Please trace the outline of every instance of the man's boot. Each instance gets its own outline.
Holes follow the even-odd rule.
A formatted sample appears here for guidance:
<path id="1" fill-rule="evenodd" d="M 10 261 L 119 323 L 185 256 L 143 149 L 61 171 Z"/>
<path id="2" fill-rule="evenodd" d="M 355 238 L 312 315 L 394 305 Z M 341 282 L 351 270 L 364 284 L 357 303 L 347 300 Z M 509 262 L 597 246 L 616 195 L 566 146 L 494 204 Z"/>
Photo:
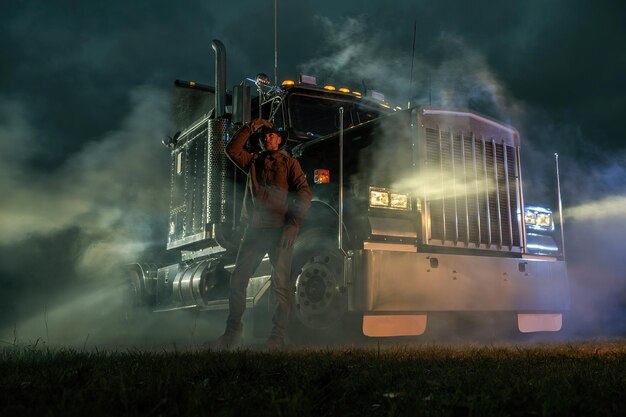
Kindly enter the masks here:
<path id="1" fill-rule="evenodd" d="M 284 337 L 272 334 L 266 341 L 265 343 L 265 347 L 269 350 L 278 350 L 284 348 L 285 344 Z"/>
<path id="2" fill-rule="evenodd" d="M 236 349 L 240 345 L 242 333 L 242 329 L 234 330 L 227 328 L 223 335 L 211 344 L 211 348 L 221 350 L 229 350 Z"/>

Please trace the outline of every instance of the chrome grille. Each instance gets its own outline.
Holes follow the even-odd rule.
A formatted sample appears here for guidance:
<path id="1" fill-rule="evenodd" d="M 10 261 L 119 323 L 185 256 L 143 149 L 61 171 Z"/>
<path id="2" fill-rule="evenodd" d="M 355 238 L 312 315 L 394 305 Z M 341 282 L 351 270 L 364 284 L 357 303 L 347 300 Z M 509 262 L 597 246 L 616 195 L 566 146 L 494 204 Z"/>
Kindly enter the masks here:
<path id="1" fill-rule="evenodd" d="M 468 119 L 474 115 L 468 113 L 460 113 L 454 117 L 448 116 L 424 124 L 425 152 L 425 167 L 430 183 L 425 186 L 425 199 L 426 243 L 433 245 L 475 248 L 510 251 L 520 251 L 520 226 L 518 212 L 518 187 L 517 149 L 510 137 L 511 129 L 501 128 L 502 136 L 498 136 L 498 130 L 487 124 L 486 133 L 480 130 L 481 123 L 459 123 L 459 119 Z M 446 126 L 446 121 L 451 121 L 450 126 Z"/>

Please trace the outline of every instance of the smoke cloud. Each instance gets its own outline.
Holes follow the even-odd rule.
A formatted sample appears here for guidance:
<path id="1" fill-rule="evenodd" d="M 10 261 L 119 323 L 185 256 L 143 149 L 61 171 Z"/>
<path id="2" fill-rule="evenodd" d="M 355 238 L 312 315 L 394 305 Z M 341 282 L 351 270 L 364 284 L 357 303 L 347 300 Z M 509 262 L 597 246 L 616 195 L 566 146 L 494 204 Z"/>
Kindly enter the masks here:
<path id="1" fill-rule="evenodd" d="M 156 254 L 162 259 L 165 242 L 165 224 L 168 207 L 169 154 L 159 141 L 169 129 L 169 95 L 149 85 L 131 91 L 132 110 L 118 126 L 96 141 L 91 141 L 54 171 L 44 172 L 29 169 L 28 162 L 41 151 L 37 146 L 38 131 L 28 124 L 25 106 L 6 100 L 0 101 L 0 163 L 6 174 L 0 177 L 3 198 L 0 202 L 0 244 L 8 255 L 3 256 L 0 275 L 7 289 L 0 340 L 12 340 L 15 331 L 23 341 L 42 338 L 42 326 L 45 322 L 49 339 L 57 343 L 76 342 L 91 334 L 94 341 L 123 340 L 118 334 L 128 336 L 123 326 L 113 326 L 112 322 L 123 316 L 124 287 L 119 285 L 118 266 Z M 104 331 L 108 338 L 101 338 Z"/>
<path id="2" fill-rule="evenodd" d="M 410 47 L 403 48 L 391 39 L 391 35 L 379 30 L 372 30 L 372 23 L 365 17 L 356 17 L 338 21 L 322 16 L 316 16 L 316 21 L 325 37 L 325 47 L 321 56 L 299 65 L 302 72 L 314 74 L 327 83 L 345 83 L 355 89 L 362 87 L 358 83 L 363 82 L 367 88 L 385 92 L 390 103 L 406 107 L 407 99 L 413 104 L 431 104 L 436 107 L 471 108 L 495 115 L 506 114 L 510 117 L 519 111 L 518 105 L 507 93 L 502 83 L 491 70 L 484 56 L 472 48 L 459 36 L 443 32 L 428 45 L 418 39 L 414 61 L 412 66 Z"/>
<path id="3" fill-rule="evenodd" d="M 119 236 L 124 230 L 142 227 L 135 219 L 154 215 L 168 205 L 159 197 L 168 173 L 157 167 L 166 163 L 167 153 L 160 147 L 159 140 L 166 128 L 167 116 L 165 110 L 169 100 L 164 93 L 145 87 L 132 92 L 132 98 L 135 108 L 118 130 L 109 133 L 99 141 L 87 144 L 80 153 L 72 156 L 57 171 L 41 173 L 28 170 L 25 163 L 37 153 L 36 140 L 38 133 L 27 125 L 22 107 L 4 102 L 0 110 L 5 121 L 0 128 L 1 142 L 3 147 L 0 162 L 9 174 L 2 178 L 3 194 L 11 196 L 0 201 L 3 214 L 0 223 L 3 232 L 0 240 L 1 244 L 14 243 L 33 235 L 48 235 L 75 226 L 79 227 L 85 234 L 106 234 L 131 245 L 129 238 Z M 144 238 L 147 230 L 137 230 Z"/>

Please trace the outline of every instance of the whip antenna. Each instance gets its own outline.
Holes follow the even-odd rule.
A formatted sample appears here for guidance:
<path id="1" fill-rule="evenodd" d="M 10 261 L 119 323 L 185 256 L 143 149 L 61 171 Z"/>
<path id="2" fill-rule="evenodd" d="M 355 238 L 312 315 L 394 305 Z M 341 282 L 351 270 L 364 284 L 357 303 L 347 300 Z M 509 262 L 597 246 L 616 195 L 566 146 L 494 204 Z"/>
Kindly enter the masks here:
<path id="1" fill-rule="evenodd" d="M 412 87 L 413 79 L 414 58 L 415 52 L 416 30 L 416 20 L 414 20 L 413 42 L 412 47 L 412 57 L 411 61 L 410 80 L 409 95 L 409 99 L 407 104 L 407 108 L 410 108 L 413 95 L 413 91 Z"/>
<path id="2" fill-rule="evenodd" d="M 274 31 L 274 47 L 275 51 L 274 68 L 274 76 L 275 80 L 274 85 L 278 85 L 278 58 L 277 35 L 277 6 L 278 0 L 274 0 L 274 16 L 275 20 Z"/>

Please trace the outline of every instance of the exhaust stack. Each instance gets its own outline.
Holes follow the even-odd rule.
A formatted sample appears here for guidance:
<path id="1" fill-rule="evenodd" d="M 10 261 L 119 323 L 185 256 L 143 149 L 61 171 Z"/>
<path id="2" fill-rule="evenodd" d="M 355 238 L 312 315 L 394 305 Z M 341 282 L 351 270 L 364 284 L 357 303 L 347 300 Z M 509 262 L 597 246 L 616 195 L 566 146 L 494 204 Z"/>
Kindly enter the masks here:
<path id="1" fill-rule="evenodd" d="M 216 92 L 215 97 L 215 118 L 221 118 L 225 115 L 226 82 L 226 53 L 225 48 L 222 42 L 216 39 L 212 40 L 212 47 L 215 52 L 215 88 Z"/>

